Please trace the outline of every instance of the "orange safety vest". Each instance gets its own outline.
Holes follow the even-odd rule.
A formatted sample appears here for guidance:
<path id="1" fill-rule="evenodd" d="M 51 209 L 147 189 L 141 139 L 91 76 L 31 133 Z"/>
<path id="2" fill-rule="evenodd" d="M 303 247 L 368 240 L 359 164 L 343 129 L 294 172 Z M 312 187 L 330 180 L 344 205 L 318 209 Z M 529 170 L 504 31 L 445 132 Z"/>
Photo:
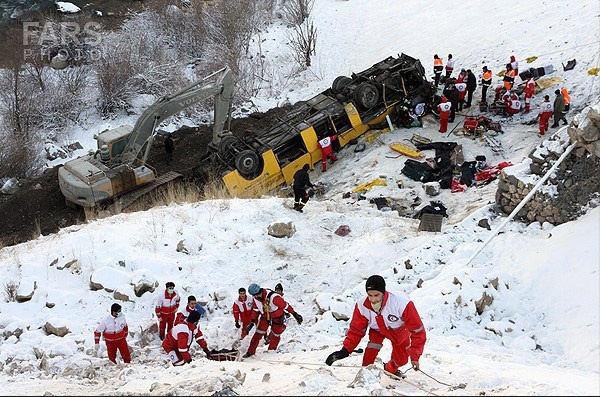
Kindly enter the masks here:
<path id="1" fill-rule="evenodd" d="M 564 98 L 564 104 L 567 105 L 570 103 L 570 97 L 566 89 L 564 88 L 562 88 L 561 92 Z"/>
<path id="2" fill-rule="evenodd" d="M 487 81 L 491 81 L 492 77 L 492 72 L 490 69 L 483 74 L 483 80 Z"/>
<path id="3" fill-rule="evenodd" d="M 443 64 L 443 59 L 441 58 L 436 58 L 438 59 L 434 59 L 434 66 L 442 66 Z"/>

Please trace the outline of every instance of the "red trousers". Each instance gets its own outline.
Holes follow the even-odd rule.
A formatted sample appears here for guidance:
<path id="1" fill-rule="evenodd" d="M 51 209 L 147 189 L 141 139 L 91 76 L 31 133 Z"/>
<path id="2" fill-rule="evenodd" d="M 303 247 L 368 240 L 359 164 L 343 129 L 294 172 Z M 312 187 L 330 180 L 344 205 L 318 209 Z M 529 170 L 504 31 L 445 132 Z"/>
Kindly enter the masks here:
<path id="1" fill-rule="evenodd" d="M 440 113 L 440 125 L 439 132 L 443 133 L 447 132 L 449 114 Z"/>
<path id="2" fill-rule="evenodd" d="M 541 113 L 539 119 L 539 126 L 540 134 L 543 135 L 549 128 L 549 120 L 552 115 L 551 113 Z"/>
<path id="3" fill-rule="evenodd" d="M 248 334 L 246 330 L 248 326 L 250 323 L 250 319 L 245 320 L 247 321 L 242 320 L 241 323 L 242 323 L 241 326 L 242 333 L 241 334 L 241 339 L 245 338 Z"/>
<path id="4" fill-rule="evenodd" d="M 171 313 L 173 314 L 163 314 L 160 316 L 159 329 L 159 334 L 162 340 L 165 336 L 165 328 L 167 333 L 173 328 L 175 317 L 175 313 Z"/>
<path id="5" fill-rule="evenodd" d="M 122 358 L 125 363 L 130 363 L 131 359 L 130 356 L 130 352 L 125 338 L 114 341 L 105 341 L 106 343 L 109 360 L 116 364 L 116 353 L 118 349 L 120 353 Z"/>
<path id="6" fill-rule="evenodd" d="M 409 358 L 407 350 L 409 346 L 410 338 L 406 329 L 406 335 L 401 335 L 399 344 L 392 340 L 392 353 L 390 361 L 385 364 L 385 370 L 394 374 L 398 369 L 398 368 L 404 365 L 408 362 Z M 367 366 L 374 363 L 385 338 L 379 331 L 370 328 L 369 333 L 369 341 L 364 353 L 362 365 Z"/>
<path id="7" fill-rule="evenodd" d="M 260 341 L 264 336 L 267 332 L 270 325 L 271 331 L 269 335 L 269 345 L 268 350 L 276 350 L 280 341 L 280 336 L 286 330 L 285 319 L 283 315 L 282 316 L 271 320 L 271 324 L 261 316 L 256 330 L 253 336 L 248 349 L 248 353 L 252 354 L 256 354 L 256 349 Z"/>
<path id="8" fill-rule="evenodd" d="M 325 148 L 322 148 L 322 171 L 325 172 L 327 168 L 327 160 L 329 157 L 332 161 L 332 162 L 337 160 L 337 156 L 336 155 L 332 150 L 332 146 L 331 145 Z"/>

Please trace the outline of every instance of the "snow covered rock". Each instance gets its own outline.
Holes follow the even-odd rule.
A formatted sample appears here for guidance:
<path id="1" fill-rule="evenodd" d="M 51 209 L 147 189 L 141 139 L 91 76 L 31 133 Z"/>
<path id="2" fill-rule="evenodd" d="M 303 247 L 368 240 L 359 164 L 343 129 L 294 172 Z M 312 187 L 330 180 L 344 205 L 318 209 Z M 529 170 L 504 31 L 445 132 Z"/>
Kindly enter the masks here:
<path id="1" fill-rule="evenodd" d="M 71 331 L 66 327 L 64 326 L 60 327 L 57 327 L 53 325 L 49 322 L 46 322 L 44 326 L 44 331 L 48 334 L 57 335 L 55 336 L 63 337 Z"/>
<path id="2" fill-rule="evenodd" d="M 69 14 L 74 13 L 80 12 L 81 10 L 79 7 L 72 3 L 68 2 L 56 2 L 55 5 L 57 9 L 58 12 Z"/>
<path id="3" fill-rule="evenodd" d="M 272 223 L 268 226 L 268 235 L 278 238 L 291 237 L 295 234 L 296 230 L 295 226 L 291 220 L 289 221 L 276 221 Z"/>
<path id="4" fill-rule="evenodd" d="M 0 193 L 7 194 L 12 194 L 16 192 L 19 187 L 18 180 L 15 178 L 10 178 L 4 183 L 0 189 Z"/>

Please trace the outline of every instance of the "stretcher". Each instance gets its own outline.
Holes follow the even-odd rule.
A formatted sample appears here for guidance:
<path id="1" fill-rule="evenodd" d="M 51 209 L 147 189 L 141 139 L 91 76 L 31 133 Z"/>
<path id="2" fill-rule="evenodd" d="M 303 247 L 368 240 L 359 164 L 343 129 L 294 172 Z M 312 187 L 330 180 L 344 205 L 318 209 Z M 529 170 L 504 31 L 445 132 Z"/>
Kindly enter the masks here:
<path id="1" fill-rule="evenodd" d="M 421 160 L 425 158 L 425 155 L 417 149 L 404 143 L 400 142 L 393 142 L 388 145 L 391 149 L 406 156 L 414 159 Z"/>

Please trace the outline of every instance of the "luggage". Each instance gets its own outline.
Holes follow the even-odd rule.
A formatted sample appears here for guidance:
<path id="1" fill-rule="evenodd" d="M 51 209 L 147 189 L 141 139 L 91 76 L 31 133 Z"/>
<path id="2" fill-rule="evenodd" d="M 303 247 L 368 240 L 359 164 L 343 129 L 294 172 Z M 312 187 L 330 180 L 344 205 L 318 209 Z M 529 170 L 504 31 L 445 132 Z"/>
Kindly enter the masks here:
<path id="1" fill-rule="evenodd" d="M 421 162 L 410 159 L 406 159 L 405 165 L 401 171 L 402 173 L 411 179 L 416 181 L 425 183 L 434 181 L 434 169 L 428 164 L 424 162 Z"/>

